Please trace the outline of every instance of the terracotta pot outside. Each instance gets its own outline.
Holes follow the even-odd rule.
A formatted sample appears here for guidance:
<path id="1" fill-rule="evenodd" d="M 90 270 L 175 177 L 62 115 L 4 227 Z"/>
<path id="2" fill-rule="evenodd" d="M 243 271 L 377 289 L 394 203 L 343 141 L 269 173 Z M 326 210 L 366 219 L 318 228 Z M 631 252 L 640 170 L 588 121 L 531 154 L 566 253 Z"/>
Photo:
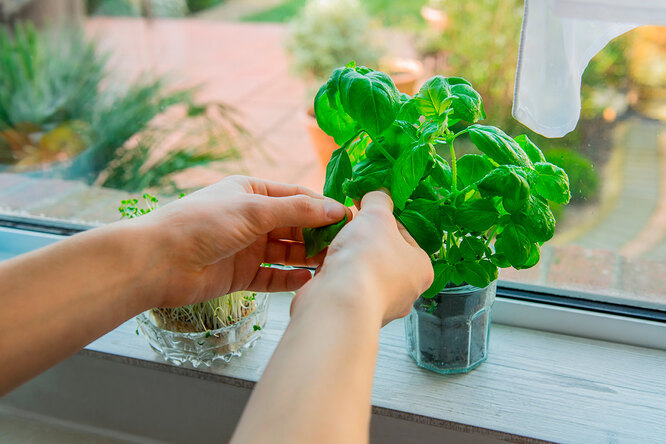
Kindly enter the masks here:
<path id="1" fill-rule="evenodd" d="M 338 146 L 333 138 L 320 129 L 316 121 L 313 108 L 309 108 L 307 113 L 306 120 L 307 129 L 316 152 L 323 166 L 327 165 L 334 150 L 338 148 Z"/>
<path id="2" fill-rule="evenodd" d="M 413 96 L 417 91 L 417 85 L 423 74 L 423 66 L 420 61 L 413 59 L 388 59 L 380 62 L 380 69 L 388 73 L 391 77 L 399 91 Z"/>

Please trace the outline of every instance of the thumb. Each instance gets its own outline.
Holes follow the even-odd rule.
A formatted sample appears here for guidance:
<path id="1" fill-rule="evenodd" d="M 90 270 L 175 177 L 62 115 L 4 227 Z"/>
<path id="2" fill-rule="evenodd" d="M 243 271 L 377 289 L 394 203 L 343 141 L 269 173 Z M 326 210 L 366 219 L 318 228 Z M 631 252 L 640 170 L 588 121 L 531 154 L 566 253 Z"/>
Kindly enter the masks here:
<path id="1" fill-rule="evenodd" d="M 320 198 L 303 195 L 295 195 L 286 197 L 268 197 L 264 199 L 262 211 L 265 217 L 259 218 L 264 231 L 268 232 L 276 228 L 287 227 L 308 227 L 313 228 L 323 226 L 340 221 L 346 214 L 349 220 L 352 218 L 351 210 L 337 201 L 326 197 Z"/>

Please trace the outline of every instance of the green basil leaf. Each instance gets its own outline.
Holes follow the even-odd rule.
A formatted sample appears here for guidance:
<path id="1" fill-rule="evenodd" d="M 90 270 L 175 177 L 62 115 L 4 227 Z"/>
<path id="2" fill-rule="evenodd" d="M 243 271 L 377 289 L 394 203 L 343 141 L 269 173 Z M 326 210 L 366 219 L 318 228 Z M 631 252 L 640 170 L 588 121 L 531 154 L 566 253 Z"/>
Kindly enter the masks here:
<path id="1" fill-rule="evenodd" d="M 459 158 L 457 162 L 457 176 L 459 180 L 459 184 L 462 188 L 475 183 L 482 179 L 493 170 L 493 166 L 486 156 L 474 154 L 467 154 Z"/>
<path id="2" fill-rule="evenodd" d="M 480 194 L 485 197 L 492 196 L 502 196 L 502 202 L 505 209 L 511 213 L 521 210 L 527 204 L 530 193 L 530 186 L 527 172 L 520 167 L 508 165 L 501 165 L 493 170 L 479 182 L 478 187 Z"/>
<path id="3" fill-rule="evenodd" d="M 534 242 L 545 242 L 553 237 L 555 229 L 555 219 L 546 200 L 540 197 L 531 195 L 526 206 L 520 211 L 512 214 L 511 218 L 515 223 L 524 227 L 530 240 Z"/>
<path id="4" fill-rule="evenodd" d="M 397 218 L 403 225 L 421 248 L 429 254 L 433 254 L 441 248 L 443 233 L 436 227 L 434 223 L 427 219 L 423 214 L 409 209 L 406 209 L 397 215 Z"/>
<path id="5" fill-rule="evenodd" d="M 491 263 L 497 267 L 503 268 L 507 268 L 511 266 L 510 262 L 508 260 L 504 254 L 496 253 L 490 257 L 490 259 Z M 497 251 L 497 244 L 495 244 L 495 248 Z"/>
<path id="6" fill-rule="evenodd" d="M 383 132 L 380 138 L 382 145 L 390 155 L 397 159 L 403 151 L 407 150 L 418 141 L 417 128 L 412 124 L 408 122 L 396 120 Z"/>
<path id="7" fill-rule="evenodd" d="M 499 273 L 498 267 L 488 260 L 482 260 L 478 262 L 482 266 L 489 277 L 489 283 L 494 281 L 498 279 Z"/>
<path id="8" fill-rule="evenodd" d="M 534 266 L 539 262 L 540 258 L 540 247 L 538 243 L 534 243 L 530 245 L 530 251 L 527 259 L 524 264 L 519 269 L 525 269 L 530 268 Z"/>
<path id="9" fill-rule="evenodd" d="M 374 139 L 378 138 L 383 131 L 394 121 L 400 107 L 400 94 L 390 77 L 385 73 L 377 71 L 359 72 L 359 68 L 346 68 L 340 76 L 339 85 L 340 101 L 344 110 Z"/>
<path id="10" fill-rule="evenodd" d="M 447 78 L 447 81 L 451 86 L 456 85 L 463 85 L 472 86 L 472 84 L 467 80 L 461 77 L 452 76 Z"/>
<path id="11" fill-rule="evenodd" d="M 319 126 L 325 133 L 334 138 L 335 142 L 339 145 L 343 145 L 356 134 L 358 129 L 356 124 L 352 118 L 344 111 L 339 102 L 338 96 L 334 95 L 334 102 L 331 101 L 330 96 L 326 91 L 327 83 L 319 89 L 314 103 L 315 117 Z"/>
<path id="12" fill-rule="evenodd" d="M 505 227 L 503 231 L 499 234 L 495 243 L 495 248 L 498 254 L 503 254 L 509 262 L 514 268 L 519 269 L 526 263 L 530 256 L 531 250 L 533 244 L 530 240 L 525 228 L 519 225 L 512 224 Z"/>
<path id="13" fill-rule="evenodd" d="M 438 192 L 428 180 L 422 180 L 412 194 L 410 198 L 414 200 L 420 199 L 424 199 L 437 201 L 440 197 Z"/>
<path id="14" fill-rule="evenodd" d="M 445 288 L 451 281 L 452 270 L 452 266 L 445 262 L 438 262 L 433 265 L 434 273 L 434 278 L 433 282 L 429 288 L 422 295 L 423 298 L 432 298 Z"/>
<path id="15" fill-rule="evenodd" d="M 454 111 L 451 117 L 457 119 L 472 123 L 474 123 L 481 119 L 485 119 L 486 116 L 480 94 L 469 85 L 462 83 L 451 87 L 452 98 L 451 105 Z"/>
<path id="16" fill-rule="evenodd" d="M 518 143 L 497 127 L 475 124 L 466 128 L 471 140 L 477 148 L 501 165 L 506 164 L 532 168 L 532 164 L 529 158 Z"/>
<path id="17" fill-rule="evenodd" d="M 486 247 L 485 242 L 481 239 L 477 237 L 472 236 L 468 236 L 463 238 L 460 244 L 460 253 L 464 259 L 473 261 L 477 261 L 483 258 L 486 252 Z"/>
<path id="18" fill-rule="evenodd" d="M 439 206 L 439 202 L 436 200 L 417 198 L 407 203 L 405 207 L 405 211 L 409 210 L 410 211 L 416 212 L 424 216 L 428 221 L 432 222 L 435 226 L 439 226 L 439 219 L 440 215 Z M 441 245 L 442 233 L 439 240 Z"/>
<path id="19" fill-rule="evenodd" d="M 478 232 L 482 232 L 487 230 L 493 226 L 499 218 L 499 214 L 491 199 L 479 199 L 462 203 L 456 210 L 454 214 L 454 222 L 459 226 L 471 231 Z"/>
<path id="20" fill-rule="evenodd" d="M 443 202 L 444 203 L 440 203 L 439 210 L 439 222 L 442 229 L 448 232 L 453 232 L 457 231 L 459 227 L 456 224 L 454 220 L 456 209 L 452 206 Z"/>
<path id="21" fill-rule="evenodd" d="M 401 101 L 399 110 L 395 120 L 398 120 L 408 122 L 414 124 L 418 124 L 421 114 L 419 108 L 418 108 L 416 99 L 412 98 L 405 94 L 401 94 Z"/>
<path id="22" fill-rule="evenodd" d="M 351 142 L 347 150 L 352 164 L 353 165 L 357 164 L 363 156 L 367 148 L 371 141 L 370 137 L 366 133 L 362 133 L 359 137 Z"/>
<path id="23" fill-rule="evenodd" d="M 559 203 L 564 204 L 568 203 L 571 197 L 568 177 L 565 171 L 561 168 L 550 163 L 545 162 L 541 162 L 534 165 L 537 174 L 536 185 L 536 192 L 546 199 Z"/>
<path id="24" fill-rule="evenodd" d="M 321 227 L 315 228 L 303 228 L 303 235 L 306 252 L 306 257 L 313 257 L 328 247 L 334 238 L 344 226 L 348 220 L 346 214 L 343 219 L 336 223 Z"/>
<path id="25" fill-rule="evenodd" d="M 485 267 L 476 261 L 464 261 L 464 262 L 456 266 L 456 269 L 460 268 L 460 273 L 465 282 L 476 287 L 481 288 L 488 286 L 491 281 L 490 277 L 487 272 Z"/>
<path id="26" fill-rule="evenodd" d="M 365 194 L 383 187 L 388 188 L 392 171 L 389 161 L 381 160 L 369 164 L 362 169 L 362 173 L 357 173 L 354 168 L 353 178 L 346 180 L 342 185 L 342 190 L 344 194 L 359 202 Z"/>
<path id="27" fill-rule="evenodd" d="M 435 158 L 435 163 L 430 173 L 430 176 L 436 185 L 442 188 L 449 190 L 452 184 L 452 172 L 446 160 L 437 155 Z"/>
<path id="28" fill-rule="evenodd" d="M 393 166 L 390 190 L 395 207 L 400 210 L 404 208 L 406 202 L 412 194 L 423 176 L 430 155 L 427 146 L 423 145 L 417 145 L 402 153 Z"/>
<path id="29" fill-rule="evenodd" d="M 342 185 L 346 179 L 352 178 L 352 167 L 350 159 L 346 150 L 348 143 L 346 145 L 334 151 L 326 167 L 326 176 L 323 193 L 326 196 L 336 200 L 341 203 L 344 203 L 346 197 L 342 190 Z"/>
<path id="30" fill-rule="evenodd" d="M 433 117 L 437 117 L 445 115 L 450 106 L 452 100 L 451 95 L 451 88 L 446 78 L 438 75 L 431 78 L 425 83 L 414 97 L 415 103 L 421 114 L 428 118 Z"/>
<path id="31" fill-rule="evenodd" d="M 539 148 L 531 141 L 527 135 L 524 134 L 517 136 L 514 140 L 518 143 L 528 156 L 532 163 L 546 162 L 545 156 Z"/>

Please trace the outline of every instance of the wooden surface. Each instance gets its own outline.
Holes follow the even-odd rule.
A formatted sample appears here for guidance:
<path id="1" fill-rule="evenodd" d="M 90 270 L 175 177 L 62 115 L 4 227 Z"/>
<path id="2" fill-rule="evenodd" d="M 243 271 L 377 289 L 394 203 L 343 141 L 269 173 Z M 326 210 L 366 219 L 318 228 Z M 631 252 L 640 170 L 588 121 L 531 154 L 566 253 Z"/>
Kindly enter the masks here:
<path id="1" fill-rule="evenodd" d="M 526 442 L 534 440 L 593 443 L 626 442 L 657 443 L 666 442 L 666 352 L 547 333 L 501 325 L 492 325 L 489 360 L 467 375 L 441 376 L 417 367 L 405 352 L 403 321 L 396 321 L 383 329 L 373 392 L 374 413 L 461 431 L 471 431 L 506 440 Z M 290 294 L 272 294 L 269 320 L 261 340 L 240 359 L 235 359 L 229 364 L 217 364 L 210 368 L 176 367 L 166 363 L 147 344 L 145 338 L 135 335 L 136 323 L 132 320 L 88 346 L 84 354 L 241 387 L 252 387 L 261 375 L 287 324 Z"/>

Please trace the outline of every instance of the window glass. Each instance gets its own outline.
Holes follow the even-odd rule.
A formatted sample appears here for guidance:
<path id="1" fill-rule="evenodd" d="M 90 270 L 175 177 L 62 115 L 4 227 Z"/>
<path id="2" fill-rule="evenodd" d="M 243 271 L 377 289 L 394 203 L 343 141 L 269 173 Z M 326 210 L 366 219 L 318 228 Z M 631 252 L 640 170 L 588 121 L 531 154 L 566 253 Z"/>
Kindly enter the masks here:
<path id="1" fill-rule="evenodd" d="M 118 219 L 119 200 L 149 192 L 166 201 L 237 172 L 322 189 L 326 161 L 332 149 L 331 139 L 318 129 L 312 115 L 313 94 L 334 68 L 351 60 L 390 72 L 401 90 L 411 94 L 433 74 L 465 76 L 483 96 L 488 124 L 497 125 L 513 136 L 525 133 L 543 149 L 547 159 L 568 171 L 572 193 L 571 204 L 553 208 L 558 225 L 554 239 L 544 246 L 540 263 L 529 270 L 503 270 L 500 278 L 508 282 L 535 285 L 583 297 L 627 300 L 638 305 L 666 308 L 666 28 L 643 26 L 613 41 L 593 59 L 585 74 L 582 90 L 583 112 L 577 130 L 561 139 L 547 139 L 529 131 L 510 116 L 523 5 L 521 0 L 482 0 L 471 2 L 412 0 L 260 0 L 249 2 L 214 0 L 15 0 L 0 3 L 3 27 L 0 48 L 0 211 L 73 220 L 110 222 Z M 460 143 L 459 154 L 475 149 Z"/>

